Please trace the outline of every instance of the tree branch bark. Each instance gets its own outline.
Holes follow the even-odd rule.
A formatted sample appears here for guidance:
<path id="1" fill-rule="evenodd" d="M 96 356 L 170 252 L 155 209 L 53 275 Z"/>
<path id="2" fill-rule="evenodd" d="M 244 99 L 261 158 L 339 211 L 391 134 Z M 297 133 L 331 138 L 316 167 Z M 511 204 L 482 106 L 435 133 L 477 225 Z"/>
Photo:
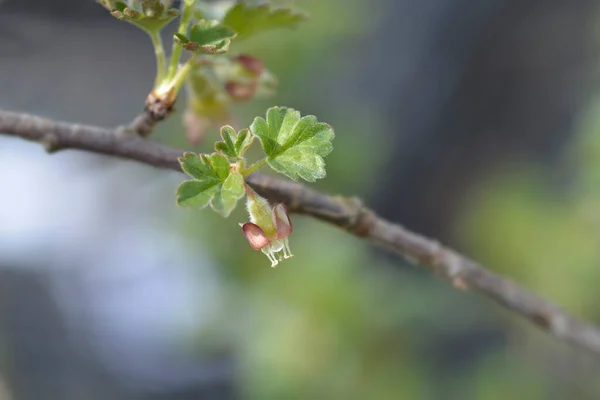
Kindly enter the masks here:
<path id="1" fill-rule="evenodd" d="M 247 178 L 248 182 L 257 192 L 273 201 L 286 203 L 290 211 L 311 216 L 337 226 L 358 237 L 368 240 L 381 247 L 386 248 L 414 263 L 426 267 L 433 273 L 444 278 L 457 288 L 475 290 L 521 316 L 559 339 L 587 350 L 600 356 L 600 332 L 597 328 L 570 315 L 559 307 L 520 287 L 510 280 L 492 272 L 465 256 L 443 246 L 436 241 L 412 232 L 399 225 L 380 218 L 357 198 L 334 197 L 323 194 L 300 184 L 255 173 Z M 66 149 L 76 149 L 108 155 L 181 172 L 178 158 L 185 151 L 156 143 L 124 131 L 55 121 L 26 114 L 0 110 L 0 133 L 39 142 L 50 152 Z"/>

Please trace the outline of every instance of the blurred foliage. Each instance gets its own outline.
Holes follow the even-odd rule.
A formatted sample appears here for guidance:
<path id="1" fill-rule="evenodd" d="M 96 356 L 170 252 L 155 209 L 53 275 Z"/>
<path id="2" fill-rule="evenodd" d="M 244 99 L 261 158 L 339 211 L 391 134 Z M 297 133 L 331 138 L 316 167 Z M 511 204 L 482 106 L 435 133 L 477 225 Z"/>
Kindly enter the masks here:
<path id="1" fill-rule="evenodd" d="M 298 23 L 303 21 L 307 18 L 303 13 L 287 8 L 276 8 L 268 3 L 253 5 L 246 2 L 241 2 L 230 8 L 222 21 L 228 26 L 232 27 L 238 34 L 240 38 L 243 38 L 274 29 L 285 27 L 293 27 L 298 25 Z"/>
<path id="2" fill-rule="evenodd" d="M 551 360 L 538 357 L 557 343 L 513 317 L 471 293 L 461 293 L 414 270 L 407 271 L 372 255 L 368 244 L 317 221 L 293 214 L 294 233 L 289 240 L 296 256 L 275 270 L 267 267 L 262 256 L 249 247 L 236 223 L 246 221 L 245 211 L 238 206 L 226 224 L 216 213 L 181 211 L 182 228 L 189 240 L 210 244 L 211 256 L 218 261 L 228 298 L 212 326 L 197 333 L 197 349 L 233 348 L 242 357 L 241 380 L 244 399 L 504 399 L 509 398 L 548 399 L 558 385 Z M 596 193 L 600 156 L 600 121 L 585 121 L 569 157 L 577 160 L 575 186 L 554 184 L 549 168 L 520 162 L 484 179 L 471 194 L 456 232 L 468 254 L 577 314 L 590 319 L 599 318 L 595 305 L 600 299 L 596 284 L 599 280 Z M 295 2 L 312 17 L 296 30 L 269 37 L 269 47 L 261 37 L 240 44 L 241 51 L 256 55 L 281 79 L 277 97 L 237 107 L 234 111 L 240 126 L 246 126 L 272 104 L 280 104 L 316 114 L 336 128 L 336 151 L 328 157 L 328 177 L 315 185 L 330 193 L 367 194 L 372 187 L 372 177 L 380 171 L 382 154 L 387 154 L 386 144 L 372 139 L 381 128 L 376 110 L 360 99 L 344 108 L 313 96 L 316 91 L 323 91 L 323 82 L 336 77 L 345 67 L 342 47 L 362 41 L 372 27 L 365 24 L 365 2 L 308 0 Z M 160 139 L 185 146 L 176 117 L 161 125 Z M 587 387 L 594 394 L 595 379 L 577 376 L 581 367 L 576 363 L 569 385 Z M 212 138 L 196 149 L 209 152 Z M 367 161 L 363 163 L 352 162 L 359 158 Z M 589 115 L 600 115 L 596 108 Z"/>
<path id="3" fill-rule="evenodd" d="M 456 231 L 471 255 L 479 261 L 584 319 L 600 325 L 600 313 L 597 306 L 600 300 L 597 284 L 600 280 L 600 120 L 600 101 L 594 101 L 582 115 L 580 125 L 562 159 L 553 167 L 522 162 L 516 162 L 489 175 L 477 185 L 463 211 L 463 218 Z M 597 363 L 588 363 L 584 358 L 563 351 L 555 356 L 562 359 L 562 369 L 536 362 L 524 369 L 522 364 L 507 364 L 505 368 L 491 364 L 498 358 L 491 358 L 488 365 L 479 371 L 480 381 L 491 385 L 500 378 L 496 374 L 507 374 L 506 381 L 511 381 L 511 392 L 519 387 L 519 393 L 528 393 L 524 398 L 548 398 L 551 388 L 560 389 L 562 393 L 575 392 L 576 398 L 598 398 L 600 391 L 597 380 L 588 378 L 600 374 Z M 557 344 L 548 338 L 539 339 L 540 335 L 531 335 L 521 322 L 511 318 L 509 327 L 515 336 L 515 342 L 509 351 L 517 353 L 527 348 L 524 359 L 540 359 L 549 348 L 557 350 Z M 510 397 L 505 388 L 494 386 L 494 391 L 483 387 L 476 398 L 497 399 Z M 565 394 L 555 398 L 571 398 L 572 394 Z"/>
<path id="4" fill-rule="evenodd" d="M 541 166 L 522 164 L 515 164 L 481 183 L 469 204 L 461 231 L 474 257 L 495 266 L 497 270 L 581 316 L 598 320 L 600 316 L 596 307 L 600 297 L 596 284 L 600 281 L 600 217 L 598 204 L 600 192 L 599 178 L 600 152 L 600 107 L 593 105 L 585 116 L 580 130 L 563 162 L 570 175 L 564 182 L 556 182 L 558 173 L 552 174 Z"/>

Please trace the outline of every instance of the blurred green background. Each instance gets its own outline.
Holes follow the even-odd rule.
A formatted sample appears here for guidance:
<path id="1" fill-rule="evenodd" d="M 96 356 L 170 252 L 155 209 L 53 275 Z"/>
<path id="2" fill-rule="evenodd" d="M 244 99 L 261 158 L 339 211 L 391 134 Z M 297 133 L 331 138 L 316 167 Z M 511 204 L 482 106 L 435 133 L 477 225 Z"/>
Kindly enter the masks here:
<path id="1" fill-rule="evenodd" d="M 265 256 L 250 249 L 237 224 L 248 219 L 241 205 L 227 220 L 208 210 L 196 212 L 174 209 L 174 191 L 181 176 L 101 157 L 55 155 L 38 169 L 16 168 L 14 161 L 45 158 L 37 147 L 2 138 L 0 159 L 14 160 L 0 167 L 3 209 L 0 213 L 0 299 L 2 379 L 14 399 L 508 399 L 595 399 L 600 397 L 600 363 L 592 356 L 553 339 L 479 295 L 453 289 L 440 280 L 330 226 L 303 216 L 292 216 L 295 231 L 289 240 L 295 257 L 271 269 Z M 258 56 L 280 80 L 277 96 L 234 108 L 235 120 L 244 127 L 273 104 L 293 107 L 335 126 L 334 151 L 327 159 L 328 177 L 313 186 L 328 193 L 361 196 L 385 217 L 437 238 L 582 318 L 600 324 L 600 235 L 600 103 L 597 96 L 599 7 L 593 1 L 428 1 L 300 0 L 295 3 L 312 17 L 296 30 L 268 34 L 231 48 Z M 34 1 L 0 3 L 0 107 L 105 126 L 122 124 L 138 112 L 154 75 L 151 47 L 143 34 L 109 17 L 92 1 L 53 7 Z M 131 357 L 125 350 L 156 330 L 169 332 L 156 343 L 178 356 L 139 361 L 141 366 L 155 363 L 156 376 L 169 371 L 189 378 L 151 386 L 142 380 L 135 384 L 115 366 Z M 176 113 L 158 127 L 151 139 L 201 152 L 210 150 L 218 135 L 215 127 L 198 147 L 186 143 L 179 106 Z M 55 182 L 31 207 L 41 207 L 38 203 L 62 204 L 62 208 L 14 211 L 33 190 L 22 182 Z M 127 299 L 153 270 L 141 266 L 151 264 L 166 278 L 176 269 L 182 280 L 157 278 L 157 284 L 140 289 L 146 297 Z M 67 223 L 70 202 L 86 202 L 80 225 Z M 139 314 L 152 315 L 151 323 L 131 326 L 127 332 L 112 328 Z M 213 360 L 227 360 L 224 372 L 204 374 L 214 366 Z M 175 303 L 181 284 L 192 294 Z M 190 363 L 176 368 L 171 361 L 182 356 Z M 179 313 L 188 315 L 182 325 L 170 318 Z M 57 303 L 55 315 L 44 310 L 49 302 Z M 128 346 L 101 347 L 122 339 Z M 77 178 L 64 178 L 68 170 L 78 171 Z M 113 308 L 96 307 L 112 300 Z M 194 319 L 198 306 L 203 318 Z"/>

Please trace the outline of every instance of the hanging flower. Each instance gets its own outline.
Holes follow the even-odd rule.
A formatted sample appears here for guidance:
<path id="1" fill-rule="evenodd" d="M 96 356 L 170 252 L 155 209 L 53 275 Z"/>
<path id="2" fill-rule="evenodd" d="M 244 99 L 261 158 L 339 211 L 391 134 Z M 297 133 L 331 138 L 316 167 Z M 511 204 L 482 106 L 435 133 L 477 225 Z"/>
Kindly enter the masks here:
<path id="1" fill-rule="evenodd" d="M 250 222 L 240 225 L 252 248 L 256 250 L 261 250 L 270 259 L 272 267 L 278 266 L 279 261 L 292 257 L 291 251 L 289 245 L 288 237 L 292 232 L 292 226 L 285 205 L 281 203 L 272 208 L 266 199 L 259 195 L 247 185 L 245 186 L 248 197 L 247 202 L 247 207 L 250 217 Z"/>

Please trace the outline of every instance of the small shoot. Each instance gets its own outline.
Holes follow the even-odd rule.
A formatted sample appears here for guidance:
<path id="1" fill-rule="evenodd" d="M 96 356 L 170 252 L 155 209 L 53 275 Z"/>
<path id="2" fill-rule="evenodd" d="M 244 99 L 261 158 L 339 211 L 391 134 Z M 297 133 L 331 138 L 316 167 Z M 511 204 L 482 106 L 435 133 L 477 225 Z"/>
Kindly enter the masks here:
<path id="1" fill-rule="evenodd" d="M 236 160 L 241 159 L 246 151 L 252 144 L 255 137 L 248 129 L 242 129 L 237 134 L 232 127 L 227 125 L 222 127 L 220 133 L 223 140 L 216 143 L 215 146 L 215 150 L 225 155 L 226 156 Z"/>
<path id="2" fill-rule="evenodd" d="M 247 194 L 246 208 L 250 216 L 250 221 L 240 225 L 251 247 L 266 254 L 273 268 L 284 259 L 292 257 L 288 237 L 292 232 L 292 226 L 286 206 L 282 204 L 270 205 L 268 201 L 253 190 L 245 181 L 246 177 L 268 164 L 276 171 L 293 179 L 302 178 L 310 182 L 325 177 L 325 166 L 324 157 L 332 151 L 333 129 L 327 124 L 318 122 L 314 116 L 301 117 L 298 111 L 284 107 L 273 107 L 268 110 L 265 118 L 256 118 L 249 129 L 236 130 L 228 125 L 221 127 L 221 140 L 215 144 L 215 153 L 210 155 L 186 153 L 180 159 L 182 170 L 194 179 L 182 183 L 177 190 L 177 203 L 184 208 L 201 209 L 210 204 L 214 210 L 226 217 L 232 212 L 240 198 Z M 256 136 L 261 143 L 266 157 L 247 167 L 245 154 L 254 142 Z"/>

